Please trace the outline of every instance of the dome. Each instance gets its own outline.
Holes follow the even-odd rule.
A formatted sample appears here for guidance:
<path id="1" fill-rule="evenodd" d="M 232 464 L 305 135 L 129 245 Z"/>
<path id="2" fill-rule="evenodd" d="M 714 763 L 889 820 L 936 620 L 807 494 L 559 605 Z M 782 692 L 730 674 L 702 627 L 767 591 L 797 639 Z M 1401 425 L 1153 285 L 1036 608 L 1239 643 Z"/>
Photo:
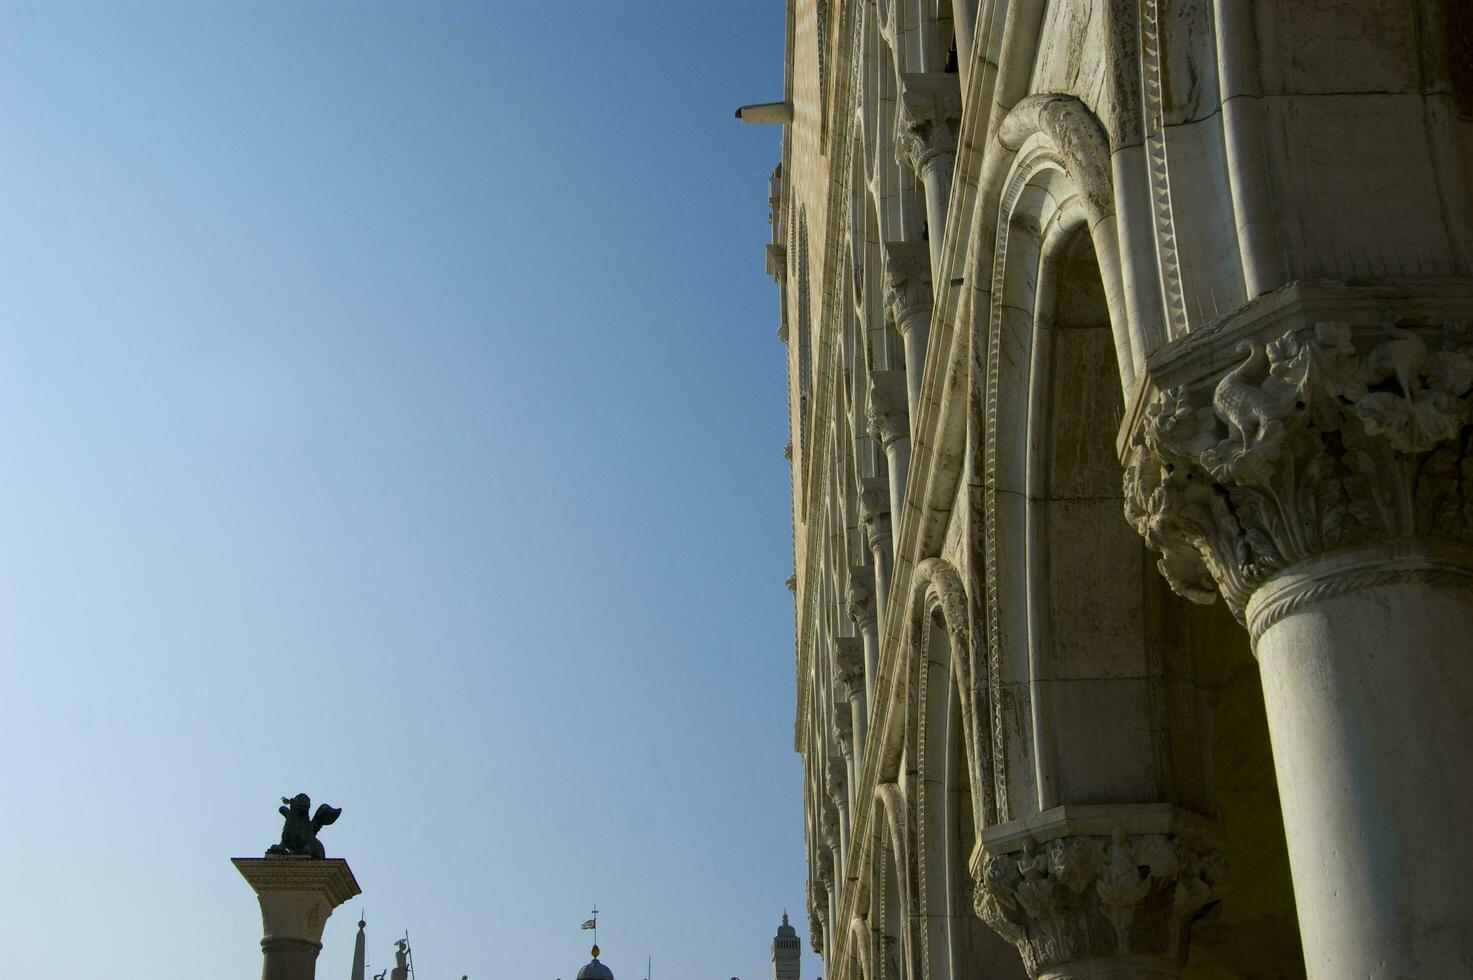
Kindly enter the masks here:
<path id="1" fill-rule="evenodd" d="M 614 980 L 614 976 L 611 970 L 599 961 L 598 956 L 599 951 L 598 946 L 593 946 L 592 953 L 593 959 L 578 972 L 576 980 Z"/>

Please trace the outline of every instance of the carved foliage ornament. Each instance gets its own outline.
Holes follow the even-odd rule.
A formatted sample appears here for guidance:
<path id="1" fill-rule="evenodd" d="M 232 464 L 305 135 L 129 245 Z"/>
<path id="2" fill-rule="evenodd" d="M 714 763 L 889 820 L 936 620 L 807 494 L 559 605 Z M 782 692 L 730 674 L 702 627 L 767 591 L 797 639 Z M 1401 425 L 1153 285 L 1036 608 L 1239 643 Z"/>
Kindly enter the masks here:
<path id="1" fill-rule="evenodd" d="M 1210 845 L 1169 834 L 1129 834 L 1117 827 L 1110 837 L 1083 834 L 1060 837 L 1042 846 L 1027 840 L 1020 852 L 987 856 L 974 893 L 975 913 L 1018 948 L 1031 975 L 1077 959 L 1126 955 L 1181 959 L 1186 951 L 1186 929 L 1195 914 L 1220 897 L 1227 880 L 1222 853 Z"/>
<path id="2" fill-rule="evenodd" d="M 933 161 L 950 169 L 961 126 L 962 104 L 957 74 L 929 73 L 903 75 L 897 123 L 897 153 L 901 163 L 907 163 L 919 174 Z"/>
<path id="3" fill-rule="evenodd" d="M 1243 343 L 1240 363 L 1216 384 L 1209 402 L 1184 386 L 1163 391 L 1146 412 L 1127 459 L 1124 488 L 1126 516 L 1161 557 L 1157 564 L 1176 592 L 1197 602 L 1210 603 L 1219 590 L 1240 621 L 1252 592 L 1275 570 L 1331 549 L 1388 537 L 1425 536 L 1473 541 L 1473 457 L 1469 453 L 1470 390 L 1473 386 L 1473 336 L 1465 324 L 1409 329 L 1387 319 L 1372 342 L 1360 342 L 1346 323 L 1318 323 L 1311 337 L 1290 332 L 1266 344 Z"/>

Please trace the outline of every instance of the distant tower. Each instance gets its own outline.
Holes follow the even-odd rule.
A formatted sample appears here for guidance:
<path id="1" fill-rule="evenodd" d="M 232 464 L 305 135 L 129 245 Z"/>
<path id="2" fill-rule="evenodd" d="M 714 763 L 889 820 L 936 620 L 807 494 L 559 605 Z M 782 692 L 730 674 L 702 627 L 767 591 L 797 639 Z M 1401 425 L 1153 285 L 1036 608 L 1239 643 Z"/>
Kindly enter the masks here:
<path id="1" fill-rule="evenodd" d="M 799 980 L 800 972 L 800 943 L 795 930 L 789 923 L 788 916 L 784 911 L 782 922 L 771 945 L 774 980 Z"/>
<path id="2" fill-rule="evenodd" d="M 366 960 L 366 942 L 364 929 L 366 924 L 364 920 L 360 917 L 353 956 L 351 980 L 365 980 Z"/>

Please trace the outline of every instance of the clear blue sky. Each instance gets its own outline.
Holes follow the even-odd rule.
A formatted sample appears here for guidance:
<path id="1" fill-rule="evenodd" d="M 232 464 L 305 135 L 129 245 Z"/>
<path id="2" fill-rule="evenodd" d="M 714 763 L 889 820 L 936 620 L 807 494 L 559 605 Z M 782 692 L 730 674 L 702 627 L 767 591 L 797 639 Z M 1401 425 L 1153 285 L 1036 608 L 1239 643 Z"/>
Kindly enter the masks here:
<path id="1" fill-rule="evenodd" d="M 605 959 L 620 977 L 693 980 L 768 976 L 768 943 L 785 905 L 804 932 L 799 758 L 792 751 L 792 623 L 783 356 L 775 285 L 762 273 L 767 177 L 779 154 L 779 129 L 735 123 L 737 104 L 781 98 L 782 0 L 671 2 L 440 0 L 161 2 L 0 2 L 0 760 L 6 783 L 0 894 L 0 972 L 8 979 L 259 977 L 259 919 L 253 896 L 228 859 L 260 853 L 279 834 L 278 797 L 305 791 L 346 811 L 322 837 L 330 855 L 349 857 L 365 895 L 330 920 L 318 977 L 347 978 L 358 908 L 367 909 L 372 971 L 388 966 L 392 938 L 409 930 L 422 980 L 569 980 L 588 956 L 582 922 L 599 902 Z"/>

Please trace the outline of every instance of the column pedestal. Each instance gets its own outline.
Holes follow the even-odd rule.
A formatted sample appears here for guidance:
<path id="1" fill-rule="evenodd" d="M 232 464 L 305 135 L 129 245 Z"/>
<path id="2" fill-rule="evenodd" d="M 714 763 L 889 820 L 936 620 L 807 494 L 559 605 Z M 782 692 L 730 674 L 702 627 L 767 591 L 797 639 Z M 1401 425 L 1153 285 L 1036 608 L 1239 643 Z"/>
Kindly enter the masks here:
<path id="1" fill-rule="evenodd" d="M 1303 561 L 1269 578 L 1255 593 L 1246 610 L 1259 661 L 1308 974 L 1319 979 L 1473 976 L 1473 904 L 1467 878 L 1473 866 L 1473 835 L 1467 827 L 1473 799 L 1473 551 L 1439 543 L 1404 540 L 1370 545 Z"/>
<path id="2" fill-rule="evenodd" d="M 263 955 L 262 980 L 314 980 L 316 962 L 326 921 L 335 908 L 361 892 L 346 860 L 282 856 L 259 858 L 234 858 L 232 862 L 255 891 L 261 910 L 264 934 L 261 944 Z"/>

